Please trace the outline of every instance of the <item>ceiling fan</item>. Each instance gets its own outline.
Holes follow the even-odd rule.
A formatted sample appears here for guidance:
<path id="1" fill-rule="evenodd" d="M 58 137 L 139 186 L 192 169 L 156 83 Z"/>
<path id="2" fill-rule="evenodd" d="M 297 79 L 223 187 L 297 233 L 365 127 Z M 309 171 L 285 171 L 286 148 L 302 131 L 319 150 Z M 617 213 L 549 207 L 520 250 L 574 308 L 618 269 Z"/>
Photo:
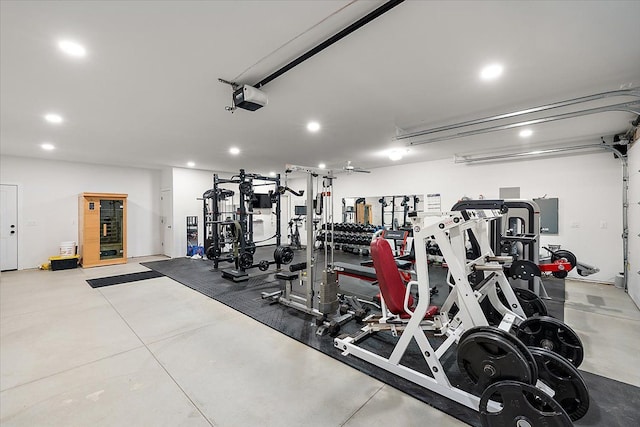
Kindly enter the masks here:
<path id="1" fill-rule="evenodd" d="M 353 166 L 351 161 L 349 159 L 345 164 L 343 168 L 347 173 L 357 172 L 362 173 L 370 173 L 370 171 L 359 167 Z"/>

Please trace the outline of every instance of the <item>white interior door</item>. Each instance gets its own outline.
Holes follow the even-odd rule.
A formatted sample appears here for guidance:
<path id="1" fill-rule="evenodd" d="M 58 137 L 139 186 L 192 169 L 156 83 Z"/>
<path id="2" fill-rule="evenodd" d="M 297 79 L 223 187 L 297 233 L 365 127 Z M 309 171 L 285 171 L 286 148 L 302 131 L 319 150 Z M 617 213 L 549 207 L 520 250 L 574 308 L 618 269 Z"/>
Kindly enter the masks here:
<path id="1" fill-rule="evenodd" d="M 1 210 L 0 228 L 0 238 L 1 242 L 0 247 L 0 270 L 4 271 L 9 270 L 16 270 L 18 267 L 18 235 L 17 212 L 17 185 L 9 185 L 1 184 L 0 208 Z"/>
<path id="2" fill-rule="evenodd" d="M 170 257 L 173 257 L 173 232 L 172 225 L 173 221 L 172 206 L 172 190 L 161 190 L 161 225 L 162 229 L 161 233 L 163 254 Z"/>

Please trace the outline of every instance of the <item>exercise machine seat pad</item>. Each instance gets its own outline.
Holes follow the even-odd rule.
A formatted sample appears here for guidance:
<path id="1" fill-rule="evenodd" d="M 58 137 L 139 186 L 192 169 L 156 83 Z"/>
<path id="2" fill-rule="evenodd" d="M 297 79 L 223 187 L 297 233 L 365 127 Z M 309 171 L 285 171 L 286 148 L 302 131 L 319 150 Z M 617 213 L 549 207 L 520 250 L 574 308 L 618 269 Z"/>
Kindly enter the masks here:
<path id="1" fill-rule="evenodd" d="M 406 287 L 403 281 L 397 266 L 389 243 L 384 238 L 378 238 L 370 243 L 370 251 L 376 273 L 378 284 L 387 307 L 391 313 L 398 315 L 402 318 L 407 318 L 412 317 L 410 313 L 405 312 L 404 307 L 404 300 L 406 291 Z M 414 303 L 413 296 L 409 296 L 408 306 L 412 307 Z"/>

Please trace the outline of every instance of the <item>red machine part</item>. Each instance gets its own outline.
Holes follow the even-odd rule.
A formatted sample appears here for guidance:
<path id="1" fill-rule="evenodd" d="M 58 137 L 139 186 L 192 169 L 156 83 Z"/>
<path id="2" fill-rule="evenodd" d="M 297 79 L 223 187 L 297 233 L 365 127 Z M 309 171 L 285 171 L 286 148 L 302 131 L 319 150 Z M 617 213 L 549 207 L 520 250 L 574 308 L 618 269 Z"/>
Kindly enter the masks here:
<path id="1" fill-rule="evenodd" d="M 542 264 L 538 265 L 541 272 L 546 272 L 571 271 L 572 267 L 571 263 L 564 259 L 557 260 L 551 263 Z"/>

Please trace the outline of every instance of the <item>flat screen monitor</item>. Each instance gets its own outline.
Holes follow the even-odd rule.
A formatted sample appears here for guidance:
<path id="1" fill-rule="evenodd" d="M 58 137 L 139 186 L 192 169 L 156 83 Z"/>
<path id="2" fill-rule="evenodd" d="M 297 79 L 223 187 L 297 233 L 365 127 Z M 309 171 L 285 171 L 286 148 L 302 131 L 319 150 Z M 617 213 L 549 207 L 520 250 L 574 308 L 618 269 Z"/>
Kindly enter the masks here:
<path id="1" fill-rule="evenodd" d="M 262 209 L 271 208 L 272 206 L 271 198 L 269 194 L 254 194 L 254 197 L 252 201 L 252 208 L 258 209 Z"/>
<path id="2" fill-rule="evenodd" d="M 306 215 L 306 206 L 304 205 L 296 205 L 294 209 L 295 211 L 295 215 L 297 216 L 301 216 Z"/>

